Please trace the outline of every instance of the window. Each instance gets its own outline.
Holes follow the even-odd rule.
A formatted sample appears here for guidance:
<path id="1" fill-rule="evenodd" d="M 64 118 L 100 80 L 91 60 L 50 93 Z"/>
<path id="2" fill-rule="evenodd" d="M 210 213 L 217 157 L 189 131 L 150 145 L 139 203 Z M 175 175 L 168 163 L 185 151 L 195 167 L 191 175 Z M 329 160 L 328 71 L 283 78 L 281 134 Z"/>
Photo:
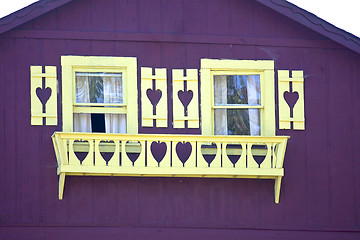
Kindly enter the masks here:
<path id="1" fill-rule="evenodd" d="M 248 135 L 271 136 L 275 136 L 274 70 L 274 62 L 267 60 L 260 61 L 242 60 L 231 60 L 201 59 L 201 95 L 202 135 Z"/>
<path id="2" fill-rule="evenodd" d="M 63 112 L 63 131 L 68 132 L 96 132 L 137 134 L 138 130 L 137 103 L 137 99 L 136 58 L 130 57 L 94 57 L 72 56 L 62 56 L 62 71 Z"/>

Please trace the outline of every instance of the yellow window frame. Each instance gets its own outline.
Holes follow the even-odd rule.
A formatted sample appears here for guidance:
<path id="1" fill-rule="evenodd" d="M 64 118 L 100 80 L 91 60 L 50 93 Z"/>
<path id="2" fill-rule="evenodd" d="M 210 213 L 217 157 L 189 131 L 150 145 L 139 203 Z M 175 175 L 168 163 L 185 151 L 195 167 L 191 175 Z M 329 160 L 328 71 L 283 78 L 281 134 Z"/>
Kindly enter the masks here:
<path id="1" fill-rule="evenodd" d="M 61 56 L 62 74 L 62 92 L 63 132 L 73 132 L 73 113 L 118 113 L 126 114 L 127 124 L 127 134 L 138 134 L 138 106 L 137 101 L 138 97 L 137 84 L 137 59 L 134 57 L 107 57 L 85 56 Z M 122 104 L 114 104 L 108 103 L 104 104 L 98 103 L 76 103 L 75 86 L 75 72 L 100 72 L 122 73 L 124 95 Z M 103 106 L 113 106 L 110 108 L 106 108 Z"/>
<path id="2" fill-rule="evenodd" d="M 214 109 L 219 108 L 226 108 L 228 109 L 233 108 L 237 109 L 246 108 L 246 109 L 253 108 L 259 108 L 261 117 L 261 136 L 275 136 L 275 97 L 274 74 L 274 61 L 270 60 L 234 60 L 212 59 L 201 59 L 201 79 L 200 77 L 201 85 L 201 127 L 203 135 L 214 135 Z M 261 106 L 251 106 L 247 105 L 241 106 L 237 105 L 233 106 L 215 106 L 214 101 L 214 75 L 256 75 L 260 75 L 261 101 Z"/>

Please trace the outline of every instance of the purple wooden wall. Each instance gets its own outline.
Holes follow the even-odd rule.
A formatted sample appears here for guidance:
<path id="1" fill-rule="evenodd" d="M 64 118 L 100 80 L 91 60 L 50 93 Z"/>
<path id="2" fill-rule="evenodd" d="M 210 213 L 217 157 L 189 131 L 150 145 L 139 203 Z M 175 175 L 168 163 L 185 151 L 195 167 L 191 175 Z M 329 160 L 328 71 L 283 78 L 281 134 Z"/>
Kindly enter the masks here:
<path id="1" fill-rule="evenodd" d="M 360 166 L 357 151 L 360 146 L 360 67 L 360 56 L 251 0 L 88 0 L 78 0 L 63 6 L 0 36 L 0 239 L 99 239 L 105 237 L 109 239 L 263 239 L 360 239 Z M 170 80 L 171 68 L 199 68 L 201 58 L 274 59 L 276 69 L 305 70 L 305 103 L 306 131 L 278 130 L 277 135 L 290 135 L 285 161 L 285 175 L 282 186 L 280 204 L 274 204 L 273 181 L 269 180 L 113 177 L 67 177 L 63 201 L 57 199 L 58 184 L 55 155 L 50 137 L 53 132 L 61 130 L 61 110 L 58 126 L 30 126 L 30 65 L 54 65 L 58 67 L 59 84 L 61 89 L 61 55 L 132 56 L 138 57 L 138 66 L 167 67 Z M 200 130 L 158 130 L 141 128 L 142 133 L 200 133 Z M 61 94 L 59 94 L 59 109 L 61 109 Z"/>

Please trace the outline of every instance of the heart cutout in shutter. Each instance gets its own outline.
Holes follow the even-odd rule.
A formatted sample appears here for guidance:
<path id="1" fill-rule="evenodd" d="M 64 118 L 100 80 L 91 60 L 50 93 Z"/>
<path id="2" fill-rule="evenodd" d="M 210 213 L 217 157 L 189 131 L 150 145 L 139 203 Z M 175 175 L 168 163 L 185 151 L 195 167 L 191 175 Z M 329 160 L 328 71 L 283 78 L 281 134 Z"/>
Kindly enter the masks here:
<path id="1" fill-rule="evenodd" d="M 162 97 L 162 93 L 160 89 L 157 89 L 156 91 L 152 89 L 147 89 L 146 94 L 150 101 L 153 106 L 153 107 L 157 107 L 156 106 L 161 98 Z"/>
<path id="2" fill-rule="evenodd" d="M 40 101 L 43 105 L 44 107 L 46 103 L 47 102 L 51 95 L 52 89 L 48 87 L 44 89 L 39 87 L 36 90 L 36 94 Z"/>
<path id="3" fill-rule="evenodd" d="M 183 105 L 185 109 L 186 108 L 187 108 L 193 97 L 193 91 L 191 90 L 184 91 L 180 90 L 179 92 L 178 90 L 178 95 L 179 99 Z"/>
<path id="4" fill-rule="evenodd" d="M 290 109 L 293 109 L 295 105 L 299 98 L 299 96 L 298 92 L 291 92 L 285 91 L 283 95 L 285 100 L 288 105 L 289 105 Z"/>

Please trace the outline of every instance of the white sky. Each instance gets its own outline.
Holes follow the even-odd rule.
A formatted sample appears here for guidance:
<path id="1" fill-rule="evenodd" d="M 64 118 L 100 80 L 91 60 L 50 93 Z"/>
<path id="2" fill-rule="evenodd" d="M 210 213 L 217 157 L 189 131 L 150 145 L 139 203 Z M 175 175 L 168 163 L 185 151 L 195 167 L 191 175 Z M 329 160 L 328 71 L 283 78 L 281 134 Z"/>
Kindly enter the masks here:
<path id="1" fill-rule="evenodd" d="M 349 32 L 359 37 L 360 37 L 360 0 L 287 0 L 290 2 L 312 13 L 336 26 Z M 36 1 L 37 0 L 0 0 L 0 18 L 5 16 L 22 8 Z"/>

